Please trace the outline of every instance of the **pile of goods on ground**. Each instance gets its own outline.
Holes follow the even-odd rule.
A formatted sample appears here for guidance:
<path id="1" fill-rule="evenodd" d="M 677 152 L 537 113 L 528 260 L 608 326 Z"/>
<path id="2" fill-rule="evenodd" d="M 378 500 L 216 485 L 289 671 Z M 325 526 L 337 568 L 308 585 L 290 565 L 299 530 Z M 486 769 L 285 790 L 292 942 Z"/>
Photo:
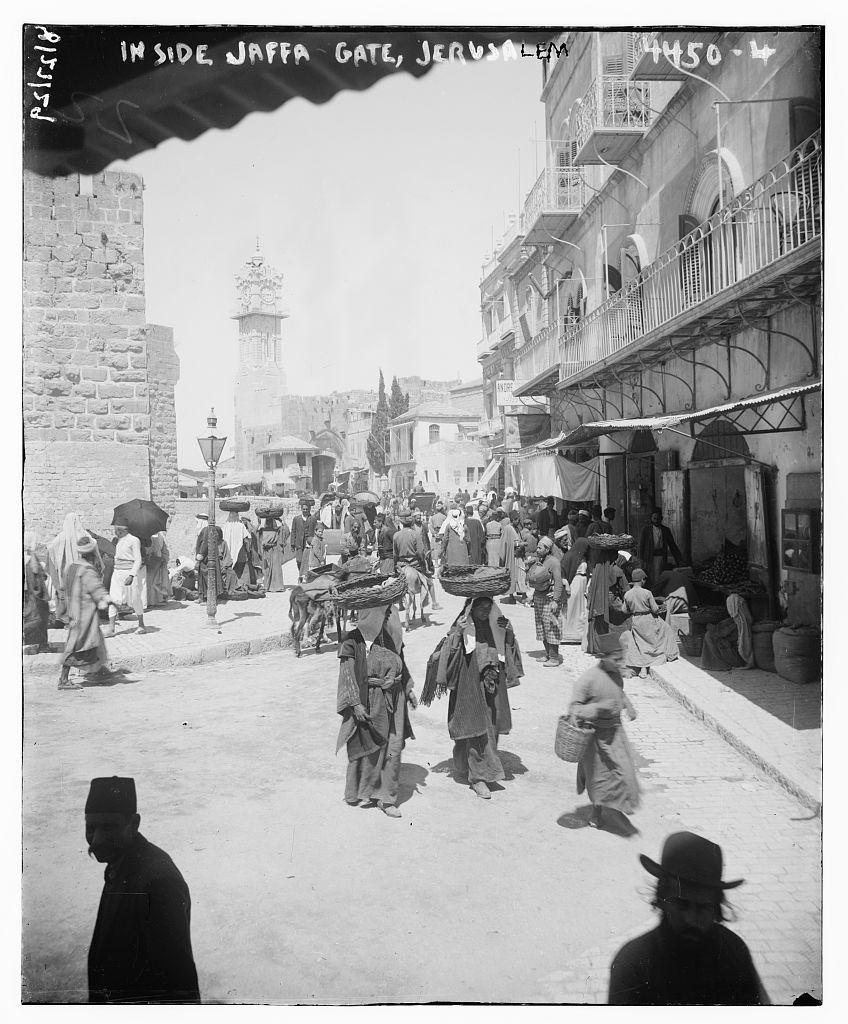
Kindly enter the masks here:
<path id="1" fill-rule="evenodd" d="M 742 554 L 721 552 L 712 561 L 708 563 L 693 577 L 694 581 L 728 593 L 737 593 L 743 595 L 751 595 L 761 592 L 763 588 L 759 583 L 749 578 L 747 558 Z"/>

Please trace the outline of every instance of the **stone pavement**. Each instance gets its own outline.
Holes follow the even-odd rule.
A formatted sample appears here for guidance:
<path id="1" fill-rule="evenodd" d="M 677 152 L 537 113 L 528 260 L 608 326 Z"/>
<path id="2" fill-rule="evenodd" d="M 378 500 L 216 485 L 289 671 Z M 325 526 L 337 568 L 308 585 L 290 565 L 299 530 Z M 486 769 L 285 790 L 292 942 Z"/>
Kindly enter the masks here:
<path id="1" fill-rule="evenodd" d="M 81 813 L 89 778 L 103 773 L 136 775 L 143 832 L 171 854 L 191 885 L 193 943 L 204 1000 L 215 1002 L 364 1002 L 409 1001 L 604 1002 L 610 959 L 625 940 L 651 926 L 650 884 L 636 856 L 642 851 L 657 859 L 665 835 L 682 827 L 706 835 L 724 847 L 727 878 L 745 877 L 747 883 L 731 893 L 736 920 L 729 925 L 746 940 L 773 1002 L 789 1003 L 805 992 L 821 996 L 820 820 L 650 678 L 626 682 L 640 717 L 627 726 L 643 787 L 643 803 L 633 820 L 641 833 L 629 839 L 588 828 L 589 801 L 575 793 L 575 767 L 557 760 L 552 748 L 557 716 L 567 707 L 572 682 L 593 660 L 568 646 L 562 670 L 541 668 L 530 609 L 506 605 L 525 655 L 525 679 L 510 694 L 514 730 L 499 745 L 508 778 L 487 802 L 454 781 L 444 700 L 412 713 L 415 738 L 404 751 L 400 821 L 342 804 L 345 755 L 334 756 L 338 719 L 335 713 L 337 662 L 333 648 L 298 659 L 288 650 L 212 664 L 128 675 L 112 684 L 59 693 L 52 678 L 35 675 L 24 680 L 24 999 L 40 1001 L 84 1000 L 86 957 L 103 871 L 86 858 Z M 431 625 L 406 635 L 407 661 L 420 689 L 427 657 L 461 604 L 449 597 Z"/>
<path id="2" fill-rule="evenodd" d="M 812 811 L 819 811 L 821 807 L 822 775 L 821 686 L 817 684 L 802 685 L 790 682 L 775 674 L 755 669 L 713 673 L 701 669 L 699 664 L 680 658 L 676 661 L 651 668 L 652 675 L 661 686 L 742 753 L 775 779 Z"/>
<path id="3" fill-rule="evenodd" d="M 821 809 L 821 686 L 796 684 L 761 670 L 712 673 L 702 670 L 697 662 L 683 659 L 650 669 L 657 683 L 814 812 Z M 288 591 L 253 600 L 230 602 L 218 607 L 218 630 L 206 626 L 205 604 L 170 602 L 166 607 L 150 609 L 144 617 L 152 632 L 138 637 L 133 619 L 120 621 L 117 636 L 106 641 L 110 667 L 114 670 L 152 672 L 263 653 L 291 646 Z M 24 675 L 58 675 L 59 653 L 24 657 Z M 59 651 L 64 640 L 64 631 L 51 631 L 51 645 Z M 522 616 L 532 614 L 519 606 L 503 606 Z"/>

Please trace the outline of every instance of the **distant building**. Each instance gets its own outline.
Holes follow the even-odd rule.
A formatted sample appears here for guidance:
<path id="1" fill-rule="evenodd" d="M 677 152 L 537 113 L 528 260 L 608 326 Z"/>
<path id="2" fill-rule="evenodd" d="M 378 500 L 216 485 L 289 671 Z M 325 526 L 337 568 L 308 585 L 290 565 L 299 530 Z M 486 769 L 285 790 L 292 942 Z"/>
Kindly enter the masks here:
<path id="1" fill-rule="evenodd" d="M 391 489 L 396 493 L 413 487 L 421 480 L 426 490 L 443 494 L 454 493 L 458 487 L 472 489 L 484 472 L 488 455 L 478 440 L 479 415 L 446 400 L 419 404 L 390 422 L 388 472 Z"/>

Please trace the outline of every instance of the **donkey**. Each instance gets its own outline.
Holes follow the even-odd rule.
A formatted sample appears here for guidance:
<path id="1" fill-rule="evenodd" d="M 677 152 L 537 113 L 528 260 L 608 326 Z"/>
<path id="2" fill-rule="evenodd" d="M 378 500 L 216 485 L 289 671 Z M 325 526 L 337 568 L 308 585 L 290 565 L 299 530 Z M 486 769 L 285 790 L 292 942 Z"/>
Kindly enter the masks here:
<path id="1" fill-rule="evenodd" d="M 402 600 L 405 613 L 405 626 L 407 630 L 411 629 L 416 617 L 416 607 L 420 610 L 421 625 L 427 625 L 428 621 L 423 610 L 429 602 L 429 595 L 428 578 L 415 566 L 408 564 L 398 565 L 398 569 L 402 571 L 407 583 L 407 590 Z"/>

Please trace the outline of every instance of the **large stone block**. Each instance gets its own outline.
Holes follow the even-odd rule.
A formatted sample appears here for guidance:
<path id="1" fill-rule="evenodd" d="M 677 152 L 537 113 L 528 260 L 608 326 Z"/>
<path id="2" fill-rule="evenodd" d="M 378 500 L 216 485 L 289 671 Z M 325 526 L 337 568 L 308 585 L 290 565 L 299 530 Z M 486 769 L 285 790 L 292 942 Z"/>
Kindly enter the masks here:
<path id="1" fill-rule="evenodd" d="M 86 411 L 91 414 L 107 414 L 109 411 L 109 402 L 103 399 L 88 399 L 86 405 Z"/>
<path id="2" fill-rule="evenodd" d="M 94 381 L 106 381 L 108 378 L 108 372 L 106 368 L 99 366 L 93 367 L 82 367 L 80 372 L 82 379 L 86 379 Z"/>
<path id="3" fill-rule="evenodd" d="M 123 383 L 111 383 L 109 384 L 100 384 L 98 387 L 98 397 L 103 398 L 133 398 L 134 394 L 132 385 Z"/>

